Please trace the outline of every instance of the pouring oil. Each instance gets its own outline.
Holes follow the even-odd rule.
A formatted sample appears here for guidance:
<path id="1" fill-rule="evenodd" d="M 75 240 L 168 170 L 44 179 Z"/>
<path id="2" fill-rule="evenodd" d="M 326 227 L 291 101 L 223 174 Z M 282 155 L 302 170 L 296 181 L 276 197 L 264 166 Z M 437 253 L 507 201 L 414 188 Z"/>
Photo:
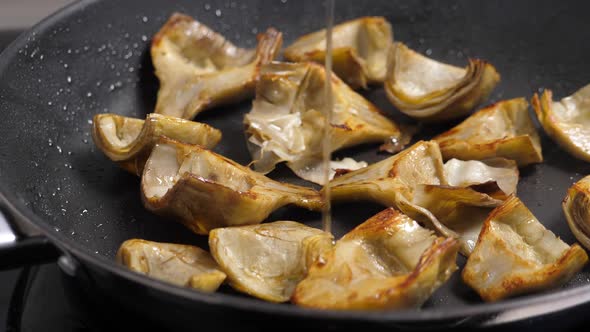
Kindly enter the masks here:
<path id="1" fill-rule="evenodd" d="M 326 75 L 325 86 L 326 98 L 324 114 L 325 121 L 324 126 L 322 150 L 324 185 L 322 192 L 324 205 L 322 212 L 322 220 L 323 230 L 330 233 L 332 228 L 331 207 L 331 197 L 329 181 L 330 181 L 331 142 L 331 129 L 333 106 L 333 101 L 331 81 L 332 77 L 332 32 L 334 20 L 334 0 L 326 0 L 326 50 L 325 65 Z"/>

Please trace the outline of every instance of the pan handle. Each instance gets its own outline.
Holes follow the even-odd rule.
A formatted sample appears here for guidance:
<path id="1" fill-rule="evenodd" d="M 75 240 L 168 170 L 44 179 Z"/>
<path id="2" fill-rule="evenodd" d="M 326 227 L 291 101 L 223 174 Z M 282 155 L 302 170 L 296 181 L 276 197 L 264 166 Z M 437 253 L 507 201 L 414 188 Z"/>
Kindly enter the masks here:
<path id="1" fill-rule="evenodd" d="M 23 218 L 18 218 L 18 213 L 10 213 L 11 209 L 0 199 L 0 270 L 4 270 L 23 266 L 40 264 L 56 260 L 60 254 L 59 250 L 37 229 L 28 222 L 22 222 Z"/>

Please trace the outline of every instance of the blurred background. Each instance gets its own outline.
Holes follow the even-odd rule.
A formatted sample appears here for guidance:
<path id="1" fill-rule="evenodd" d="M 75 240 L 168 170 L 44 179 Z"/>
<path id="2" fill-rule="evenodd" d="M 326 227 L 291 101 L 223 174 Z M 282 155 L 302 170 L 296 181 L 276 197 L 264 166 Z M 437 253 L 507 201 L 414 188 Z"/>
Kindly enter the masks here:
<path id="1" fill-rule="evenodd" d="M 5 30 L 17 30 L 26 28 L 31 26 L 49 14 L 71 2 L 74 0 L 0 0 L 0 29 Z"/>

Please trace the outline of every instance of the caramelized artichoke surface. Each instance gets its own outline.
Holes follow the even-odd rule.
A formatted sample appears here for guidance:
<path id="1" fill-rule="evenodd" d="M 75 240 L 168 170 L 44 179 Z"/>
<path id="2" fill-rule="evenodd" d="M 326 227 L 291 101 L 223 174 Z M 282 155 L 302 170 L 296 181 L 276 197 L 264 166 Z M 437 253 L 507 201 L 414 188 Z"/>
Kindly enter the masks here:
<path id="1" fill-rule="evenodd" d="M 217 145 L 221 139 L 223 133 L 209 125 L 154 113 L 148 114 L 145 121 L 140 119 L 131 118 L 113 114 L 95 114 L 93 121 L 92 135 L 96 146 L 112 160 L 118 163 L 122 168 L 136 175 L 141 175 L 145 163 L 157 139 L 163 136 L 190 144 L 197 144 L 209 149 Z"/>
<path id="2" fill-rule="evenodd" d="M 485 222 L 477 243 L 462 272 L 463 280 L 477 292 L 485 301 L 496 301 L 514 295 L 555 287 L 561 285 L 567 281 L 585 265 L 588 259 L 586 252 L 577 244 L 570 246 L 557 237 L 554 233 L 544 227 L 518 198 L 511 197 L 491 213 Z"/>
<path id="3" fill-rule="evenodd" d="M 516 193 L 519 177 L 518 165 L 512 160 L 496 158 L 481 161 L 474 160 L 464 161 L 456 159 L 448 160 L 444 165 L 445 175 L 449 185 L 455 187 L 472 187 L 477 191 L 485 193 L 495 198 L 503 200 L 509 196 Z"/>
<path id="4" fill-rule="evenodd" d="M 516 161 L 519 167 L 543 161 L 540 139 L 528 112 L 528 103 L 523 97 L 499 102 L 478 111 L 450 130 L 437 136 L 433 139 L 438 142 L 442 153 L 445 160 L 453 158 L 464 160 L 483 160 L 496 157 L 500 157 Z"/>
<path id="5" fill-rule="evenodd" d="M 195 246 L 167 243 L 162 243 L 137 239 L 132 239 L 124 242 L 119 248 L 116 259 L 120 263 L 132 270 L 149 276 L 158 279 L 181 286 L 186 286 L 208 292 L 215 292 L 226 277 L 209 253 Z"/>
<path id="6" fill-rule="evenodd" d="M 470 188 L 432 185 L 420 185 L 416 187 L 412 203 L 403 206 L 407 214 L 420 221 L 445 236 L 457 238 L 460 245 L 460 252 L 468 257 L 474 248 L 484 222 L 491 211 L 503 202 Z"/>
<path id="7" fill-rule="evenodd" d="M 364 168 L 348 173 L 336 178 L 330 182 L 332 201 L 374 201 L 384 205 L 397 207 L 401 209 L 401 202 L 412 200 L 414 189 L 418 184 L 447 185 L 440 151 L 437 144 L 432 141 L 420 141 L 398 154 Z"/>
<path id="8" fill-rule="evenodd" d="M 170 216 L 179 221 L 198 234 L 207 234 L 212 229 L 221 227 L 254 224 L 260 223 L 274 210 L 288 204 L 292 204 L 314 210 L 321 209 L 322 203 L 319 193 L 312 189 L 278 182 L 199 146 L 181 143 L 170 139 L 162 138 L 155 146 L 145 166 L 141 184 L 142 201 L 147 209 L 159 214 Z"/>
<path id="9" fill-rule="evenodd" d="M 262 68 L 261 77 L 256 89 L 256 96 L 252 109 L 244 118 L 249 146 L 256 171 L 266 173 L 271 171 L 277 163 L 284 162 L 300 177 L 313 182 L 322 184 L 323 178 L 321 170 L 322 144 L 325 120 L 324 115 L 328 106 L 326 102 L 326 79 L 324 67 L 313 63 L 288 63 L 274 62 Z M 378 142 L 400 138 L 401 134 L 396 124 L 381 114 L 374 105 L 352 90 L 337 77 L 333 77 L 331 84 L 334 103 L 332 121 L 330 129 L 331 141 L 331 150 L 336 150 L 365 143 Z M 331 165 L 332 171 L 339 165 Z"/>
<path id="10" fill-rule="evenodd" d="M 438 62 L 428 58 L 410 49 L 402 43 L 396 41 L 390 48 L 388 59 L 388 69 L 385 80 L 385 89 L 389 101 L 402 112 L 420 121 L 437 122 L 447 121 L 465 116 L 476 106 L 485 100 L 500 80 L 500 76 L 492 65 L 482 60 L 470 60 L 466 68 L 461 68 Z"/>
<path id="11" fill-rule="evenodd" d="M 387 69 L 387 56 L 388 50 L 393 40 L 393 34 L 391 25 L 384 17 L 363 17 L 349 21 L 333 26 L 332 37 L 332 53 L 333 69 L 336 74 L 353 89 L 360 87 L 367 88 L 367 84 L 380 83 L 384 81 Z M 323 64 L 326 56 L 326 29 L 302 36 L 284 50 L 284 55 L 287 60 L 296 62 L 315 61 Z"/>
<path id="12" fill-rule="evenodd" d="M 540 98 L 535 92 L 532 101 L 533 107 L 538 118 L 546 133 L 550 136 L 565 150 L 575 157 L 585 161 L 590 161 L 590 84 L 571 95 L 556 102 L 552 100 L 552 90 L 545 90 Z"/>
<path id="13" fill-rule="evenodd" d="M 282 43 L 282 34 L 271 27 L 265 33 L 258 35 L 258 45 L 255 50 L 238 48 L 219 34 L 188 16 L 174 13 L 167 22 L 154 37 L 151 48 L 151 55 L 156 75 L 161 82 L 155 112 L 180 118 L 191 119 L 204 110 L 220 105 L 241 101 L 253 95 L 260 68 L 264 64 L 270 62 L 278 52 Z"/>
<path id="14" fill-rule="evenodd" d="M 562 203 L 562 207 L 570 229 L 576 238 L 586 249 L 590 250 L 590 176 L 587 176 L 572 185 L 568 190 L 565 198 Z"/>
<path id="15" fill-rule="evenodd" d="M 235 289 L 268 301 L 277 302 L 283 302 L 288 301 L 296 286 L 305 276 L 308 268 L 319 256 L 323 252 L 332 248 L 332 234 L 291 221 L 277 221 L 259 225 L 219 228 L 212 230 L 209 236 L 209 247 L 214 258 L 228 275 L 229 282 Z"/>
<path id="16" fill-rule="evenodd" d="M 295 304 L 302 306 L 327 309 L 400 309 L 420 306 L 439 287 L 444 283 L 457 268 L 455 262 L 458 246 L 454 239 L 437 237 L 430 231 L 421 227 L 418 223 L 393 208 L 389 208 L 367 220 L 336 242 L 334 248 L 324 253 L 312 265 L 306 278 L 297 285 L 292 299 Z"/>

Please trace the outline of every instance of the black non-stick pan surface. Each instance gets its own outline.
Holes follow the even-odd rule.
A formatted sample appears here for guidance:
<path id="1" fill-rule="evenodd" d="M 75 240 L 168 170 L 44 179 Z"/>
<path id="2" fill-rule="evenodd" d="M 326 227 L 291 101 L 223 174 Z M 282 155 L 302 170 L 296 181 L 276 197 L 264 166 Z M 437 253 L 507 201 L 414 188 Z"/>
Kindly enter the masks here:
<path id="1" fill-rule="evenodd" d="M 322 28 L 325 23 L 325 11 L 321 1 L 268 0 L 262 1 L 131 0 L 125 1 L 80 1 L 60 11 L 20 37 L 0 56 L 0 189 L 12 210 L 39 227 L 45 235 L 72 259 L 78 262 L 102 292 L 131 303 L 133 296 L 152 311 L 182 308 L 198 317 L 200 311 L 217 312 L 227 310 L 322 320 L 335 324 L 342 322 L 412 323 L 456 320 L 512 312 L 516 320 L 533 314 L 517 310 L 528 308 L 550 311 L 590 299 L 590 269 L 586 268 L 563 287 L 492 304 L 483 303 L 461 280 L 458 272 L 419 310 L 377 312 L 337 312 L 306 310 L 287 304 L 270 304 L 238 294 L 226 288 L 217 294 L 209 295 L 172 286 L 131 273 L 116 265 L 113 260 L 118 247 L 124 240 L 132 238 L 206 245 L 206 237 L 196 236 L 179 224 L 152 214 L 143 208 L 139 193 L 139 179 L 119 168 L 94 147 L 90 133 L 92 115 L 107 112 L 142 118 L 154 108 L 158 86 L 149 55 L 151 37 L 174 11 L 184 12 L 220 32 L 240 46 L 255 46 L 255 33 L 272 26 L 283 32 L 286 45 L 302 34 Z M 551 88 L 559 99 L 590 82 L 590 26 L 587 19 L 590 3 L 583 1 L 372 1 L 336 1 L 335 22 L 367 15 L 383 15 L 393 24 L 395 39 L 435 59 L 462 66 L 470 56 L 490 61 L 502 75 L 502 80 L 487 103 L 520 96 L 529 98 L 544 87 Z M 569 243 L 576 241 L 567 226 L 560 205 L 568 186 L 590 172 L 589 165 L 570 156 L 541 132 L 545 163 L 522 168 L 518 192 L 520 197 L 545 226 Z M 223 131 L 223 141 L 214 151 L 245 164 L 250 161 L 243 133 L 242 120 L 252 103 L 248 102 L 207 111 L 196 118 Z M 334 232 L 338 237 L 383 208 L 369 203 L 348 203 L 334 206 Z M 320 227 L 320 214 L 284 207 L 269 217 L 268 221 L 289 219 Z M 400 123 L 412 123 L 390 105 L 379 86 L 362 93 Z M 366 145 L 339 153 L 372 162 L 389 156 L 377 152 L 377 145 Z M 281 181 L 304 184 L 282 166 L 269 175 Z M 450 125 L 424 127 L 415 139 L 427 139 L 449 127 Z"/>

